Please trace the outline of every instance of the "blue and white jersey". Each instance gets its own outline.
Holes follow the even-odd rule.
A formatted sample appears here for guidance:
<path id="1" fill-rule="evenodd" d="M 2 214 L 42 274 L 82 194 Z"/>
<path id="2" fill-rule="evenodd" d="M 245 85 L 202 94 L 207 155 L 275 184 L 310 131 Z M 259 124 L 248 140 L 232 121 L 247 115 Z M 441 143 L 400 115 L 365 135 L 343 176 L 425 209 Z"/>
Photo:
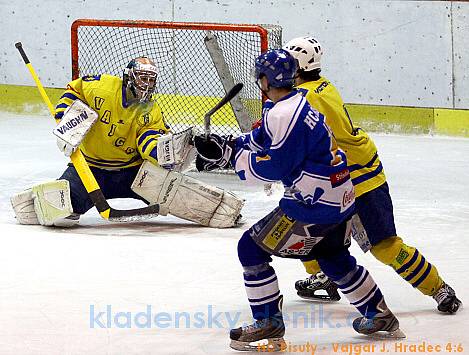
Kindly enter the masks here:
<path id="1" fill-rule="evenodd" d="M 295 90 L 274 104 L 271 100 L 264 103 L 262 125 L 247 134 L 237 138 L 235 156 L 232 162 L 236 172 L 243 181 L 268 183 L 281 180 L 285 187 L 285 193 L 279 204 L 281 209 L 289 216 L 306 223 L 325 224 L 333 224 L 342 222 L 354 211 L 354 191 L 347 165 L 345 154 L 340 150 L 329 128 L 325 123 L 323 115 L 310 106 L 304 97 Z"/>

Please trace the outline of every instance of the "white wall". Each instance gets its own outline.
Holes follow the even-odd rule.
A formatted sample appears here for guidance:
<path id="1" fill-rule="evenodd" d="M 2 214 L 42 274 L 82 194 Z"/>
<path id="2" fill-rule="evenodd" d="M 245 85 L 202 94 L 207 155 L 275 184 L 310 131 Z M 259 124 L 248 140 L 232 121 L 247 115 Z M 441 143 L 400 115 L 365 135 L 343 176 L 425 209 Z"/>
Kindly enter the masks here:
<path id="1" fill-rule="evenodd" d="M 31 80 L 14 46 L 15 41 L 22 42 L 45 86 L 64 87 L 71 77 L 70 42 L 70 25 L 76 18 L 133 19 L 243 23 L 271 23 L 280 25 L 284 28 L 283 37 L 284 41 L 299 35 L 313 35 L 320 39 L 325 49 L 323 74 L 335 82 L 347 102 L 414 106 L 451 107 L 469 108 L 469 38 L 469 3 L 444 1 L 348 0 L 290 0 L 267 1 L 255 0 L 169 0 L 145 2 L 126 1 L 72 0 L 64 1 L 50 0 L 12 1 L 0 0 L 0 32 L 0 83 L 31 85 Z"/>

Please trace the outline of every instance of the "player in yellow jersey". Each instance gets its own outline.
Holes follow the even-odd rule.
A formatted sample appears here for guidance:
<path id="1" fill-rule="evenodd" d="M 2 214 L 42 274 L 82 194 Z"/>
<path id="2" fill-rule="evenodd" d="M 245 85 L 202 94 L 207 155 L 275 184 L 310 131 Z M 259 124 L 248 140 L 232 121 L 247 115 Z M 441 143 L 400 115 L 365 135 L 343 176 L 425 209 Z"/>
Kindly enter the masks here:
<path id="1" fill-rule="evenodd" d="M 438 311 L 450 313 L 455 313 L 461 304 L 453 289 L 443 281 L 434 265 L 430 264 L 415 247 L 405 244 L 396 232 L 394 221 L 392 202 L 382 164 L 379 158 L 375 144 L 365 131 L 354 125 L 337 90 L 330 81 L 320 75 L 323 50 L 318 41 L 312 37 L 301 37 L 290 40 L 284 47 L 298 60 L 299 66 L 295 83 L 298 90 L 303 93 L 309 103 L 324 115 L 340 147 L 346 154 L 349 168 L 356 194 L 356 210 L 359 217 L 355 221 L 356 228 L 355 238 L 364 252 L 369 250 L 381 262 L 392 267 L 402 278 L 425 295 L 431 296 L 438 302 Z M 306 270 L 311 276 L 304 280 L 297 281 L 295 285 L 299 296 L 308 299 L 325 299 L 336 300 L 341 299 L 336 287 L 321 271 L 316 261 L 312 260 L 303 262 Z M 320 290 L 325 290 L 328 295 L 315 294 Z"/>
<path id="2" fill-rule="evenodd" d="M 161 110 L 154 98 L 157 85 L 158 70 L 154 62 L 147 57 L 139 57 L 129 61 L 122 78 L 106 74 L 82 77 L 70 82 L 57 104 L 55 116 L 60 122 L 54 130 L 59 148 L 68 157 L 77 149 L 81 150 L 106 199 L 119 198 L 132 198 L 160 205 L 160 215 L 169 214 L 207 226 L 221 228 L 234 226 L 237 222 L 243 201 L 234 195 L 219 188 L 205 184 L 180 172 L 195 155 L 190 144 L 193 132 L 192 128 L 176 134 L 170 132 L 169 126 L 165 124 Z M 19 223 L 65 226 L 77 224 L 80 215 L 91 209 L 93 204 L 73 165 L 69 164 L 59 180 L 37 185 L 12 197 L 12 204 Z"/>

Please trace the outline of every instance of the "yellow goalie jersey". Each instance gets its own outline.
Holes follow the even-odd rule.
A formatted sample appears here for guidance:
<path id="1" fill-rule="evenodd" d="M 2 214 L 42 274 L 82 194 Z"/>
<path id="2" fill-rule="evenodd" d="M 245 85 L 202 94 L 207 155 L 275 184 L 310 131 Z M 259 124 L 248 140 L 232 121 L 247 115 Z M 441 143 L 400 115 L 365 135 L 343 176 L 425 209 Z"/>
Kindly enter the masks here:
<path id="1" fill-rule="evenodd" d="M 378 156 L 376 146 L 368 134 L 359 128 L 353 126 L 352 122 L 348 115 L 341 97 L 336 88 L 326 78 L 322 77 L 316 81 L 311 81 L 301 84 L 297 88 L 306 98 L 311 105 L 325 116 L 326 120 L 334 135 L 340 148 L 346 153 L 349 168 L 357 197 L 382 185 L 386 180 L 382 165 Z"/>
<path id="2" fill-rule="evenodd" d="M 99 115 L 98 120 L 92 127 L 80 145 L 80 149 L 88 163 L 93 166 L 105 169 L 121 169 L 141 164 L 143 159 L 157 163 L 156 148 L 158 136 L 169 133 L 169 128 L 164 122 L 160 107 L 153 101 L 144 104 L 140 103 L 128 105 L 123 94 L 122 79 L 108 74 L 93 76 L 86 76 L 75 80 L 69 83 L 66 90 L 60 99 L 56 107 L 55 119 L 61 119 L 67 107 L 76 99 L 80 99 L 96 111 Z"/>

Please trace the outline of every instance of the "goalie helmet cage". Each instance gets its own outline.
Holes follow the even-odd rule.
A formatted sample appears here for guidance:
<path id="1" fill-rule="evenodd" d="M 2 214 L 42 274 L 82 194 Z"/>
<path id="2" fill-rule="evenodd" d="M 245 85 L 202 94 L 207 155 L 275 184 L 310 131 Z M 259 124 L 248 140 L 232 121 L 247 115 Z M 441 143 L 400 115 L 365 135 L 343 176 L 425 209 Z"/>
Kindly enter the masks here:
<path id="1" fill-rule="evenodd" d="M 71 30 L 72 70 L 73 79 L 87 75 L 93 75 L 105 73 L 121 77 L 123 70 L 132 58 L 143 56 L 153 59 L 159 68 L 158 83 L 156 100 L 162 109 L 165 119 L 175 132 L 192 125 L 203 126 L 203 116 L 224 96 L 225 91 L 210 54 L 204 44 L 204 40 L 207 34 L 215 35 L 222 52 L 224 60 L 234 81 L 243 83 L 244 87 L 239 96 L 245 111 L 254 123 L 261 117 L 262 107 L 262 94 L 251 78 L 251 69 L 257 56 L 268 49 L 281 47 L 281 27 L 274 25 L 254 25 L 145 21 L 101 20 L 80 19 L 73 22 Z M 230 105 L 226 105 L 212 117 L 212 132 L 237 135 L 240 130 Z"/>

